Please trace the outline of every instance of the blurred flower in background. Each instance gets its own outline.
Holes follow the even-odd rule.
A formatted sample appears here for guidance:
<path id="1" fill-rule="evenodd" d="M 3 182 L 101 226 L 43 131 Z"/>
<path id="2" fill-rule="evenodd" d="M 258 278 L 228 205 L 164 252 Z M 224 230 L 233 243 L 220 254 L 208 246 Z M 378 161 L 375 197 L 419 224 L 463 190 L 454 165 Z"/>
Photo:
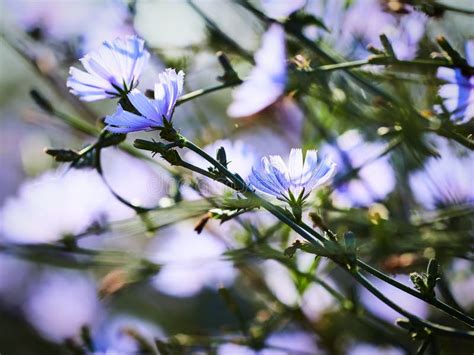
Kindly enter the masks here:
<path id="1" fill-rule="evenodd" d="M 113 202 L 107 189 L 96 172 L 92 170 L 72 170 L 60 169 L 56 171 L 47 172 L 36 179 L 25 182 L 20 188 L 17 197 L 9 197 L 0 211 L 0 217 L 2 229 L 1 233 L 7 241 L 19 243 L 46 243 L 56 241 L 70 234 L 78 234 L 83 232 L 95 222 L 100 220 L 107 209 L 108 202 Z"/>
<path id="2" fill-rule="evenodd" d="M 77 43 L 80 55 L 97 47 L 105 40 L 112 40 L 116 37 L 134 33 L 133 27 L 128 23 L 129 13 L 125 2 L 114 0 L 100 0 L 65 1 L 47 0 L 38 1 L 22 0 L 5 0 L 5 9 L 13 18 L 16 25 L 28 32 L 40 31 L 41 35 L 49 39 L 62 42 L 72 41 Z M 93 21 L 90 20 L 93 13 Z"/>
<path id="3" fill-rule="evenodd" d="M 24 291 L 27 287 L 30 277 L 35 274 L 33 264 L 31 264 L 14 256 L 1 254 L 0 257 L 0 302 L 7 305 L 15 309 L 23 303 L 24 299 Z"/>
<path id="4" fill-rule="evenodd" d="M 349 7 L 344 19 L 341 36 L 348 52 L 353 54 L 354 58 L 365 58 L 368 54 L 366 47 L 370 44 L 378 48 L 382 48 L 379 36 L 384 33 L 387 36 L 391 43 L 397 58 L 401 60 L 407 60 L 415 58 L 418 50 L 418 44 L 424 35 L 427 18 L 423 13 L 418 12 L 412 8 L 408 12 L 408 14 L 397 15 L 384 11 L 380 1 L 374 0 L 357 0 L 353 5 Z M 364 18 L 370 18 L 370 21 L 360 21 Z"/>
<path id="5" fill-rule="evenodd" d="M 163 293 L 179 297 L 191 297 L 207 287 L 215 289 L 222 285 L 230 285 L 235 278 L 236 274 L 231 261 L 226 261 L 224 253 L 227 249 L 225 244 L 216 236 L 209 233 L 205 230 L 198 235 L 191 224 L 183 223 L 160 231 L 160 236 L 154 240 L 148 248 L 148 254 L 150 259 L 159 264 L 165 264 L 153 281 L 153 285 Z"/>
<path id="6" fill-rule="evenodd" d="M 38 177 L 24 183 L 15 197 L 10 196 L 0 210 L 0 234 L 8 241 L 18 243 L 47 243 L 57 241 L 66 236 L 80 234 L 84 232 L 95 223 L 117 220 L 131 217 L 135 214 L 132 209 L 120 203 L 111 193 L 97 172 L 91 169 L 67 169 L 61 168 L 55 171 L 49 171 Z M 139 206 L 154 205 L 167 191 L 167 181 L 163 174 L 159 175 L 150 168 L 145 163 L 113 149 L 103 151 L 102 155 L 106 178 L 112 188 Z M 142 182 L 130 187 L 129 180 Z M 29 219 L 26 224 L 25 218 Z"/>
<path id="7" fill-rule="evenodd" d="M 474 306 L 474 295 L 472 292 L 474 285 L 474 275 L 473 271 L 474 265 L 469 260 L 457 259 L 453 261 L 450 271 L 449 269 L 446 279 L 450 282 L 452 292 L 455 299 L 460 305 L 466 309 L 469 309 Z"/>
<path id="8" fill-rule="evenodd" d="M 432 209 L 454 205 L 470 205 L 474 204 L 474 181 L 470 175 L 466 173 L 466 167 L 470 167 L 474 166 L 474 154 L 455 143 L 448 142 L 445 138 L 430 137 L 436 144 L 440 157 L 431 157 L 427 159 L 422 170 L 416 171 L 410 175 L 409 182 L 416 200 L 424 207 L 428 209 Z"/>
<path id="9" fill-rule="evenodd" d="M 23 307 L 24 314 L 34 327 L 47 338 L 56 342 L 63 342 L 68 338 L 78 338 L 82 327 L 86 326 L 91 327 L 95 327 L 101 316 L 101 308 L 97 294 L 95 284 L 93 280 L 84 274 L 74 271 L 58 271 L 49 271 L 41 276 L 33 283 L 29 287 L 29 293 Z"/>
<path id="10" fill-rule="evenodd" d="M 250 116 L 257 113 L 272 104 L 283 95 L 287 81 L 285 38 L 285 33 L 283 29 L 280 25 L 272 24 L 262 38 L 262 43 L 260 48 L 255 54 L 255 59 L 256 65 L 242 85 L 233 91 L 233 101 L 227 111 L 228 115 L 232 117 L 239 117 Z"/>
<path id="11" fill-rule="evenodd" d="M 425 17 L 426 6 L 411 6 L 405 1 L 353 0 L 267 0 L 247 2 L 208 0 L 185 1 L 53 0 L 5 0 L 2 19 L 2 89 L 0 122 L 2 173 L 0 191 L 0 353 L 63 353 L 66 339 L 90 352 L 79 332 L 88 325 L 95 354 L 143 353 L 144 343 L 184 352 L 228 354 L 394 354 L 415 352 L 421 343 L 392 322 L 400 316 L 341 271 L 333 261 L 300 250 L 288 258 L 289 247 L 300 237 L 263 208 L 254 208 L 224 223 L 215 216 L 225 210 L 213 196 L 242 197 L 221 184 L 132 147 L 133 138 L 159 140 L 159 132 L 152 130 L 171 118 L 178 98 L 185 91 L 191 94 L 172 118 L 174 127 L 243 178 L 274 196 L 303 192 L 326 182 L 338 168 L 331 197 L 338 210 L 326 209 L 327 203 L 307 205 L 322 223 L 306 214 L 300 218 L 321 233 L 327 225 L 339 238 L 348 228 L 358 235 L 358 257 L 401 273 L 396 279 L 411 288 L 407 275 L 436 255 L 442 271 L 435 295 L 457 308 L 472 312 L 472 269 L 469 243 L 474 196 L 470 168 L 474 164 L 472 152 L 443 138 L 433 139 L 442 158 L 425 157 L 412 142 L 421 141 L 435 120 L 421 120 L 415 113 L 442 100 L 454 123 L 468 123 L 472 117 L 472 73 L 466 68 L 438 68 L 440 58 L 429 57 L 429 52 L 439 50 L 434 34 L 443 34 L 456 49 L 473 36 L 470 16 L 445 9 Z M 128 133 L 118 148 L 107 146 L 100 150 L 101 175 L 91 168 L 58 167 L 58 162 L 41 153 L 44 145 L 75 149 L 93 141 L 104 126 L 104 117 L 111 131 Z M 369 281 L 389 299 L 421 317 L 451 326 L 452 319 L 422 302 L 372 277 Z M 399 60 L 420 59 L 411 64 L 361 67 L 353 60 L 368 58 L 367 44 L 383 49 L 379 36 L 386 33 Z M 215 52 L 223 51 L 243 83 L 230 89 Z M 442 129 L 470 145 L 469 126 L 443 122 Z M 26 97 L 33 87 L 55 107 L 40 113 Z M 175 148 L 183 159 L 209 172 L 209 163 L 185 148 Z M 397 135 L 402 144 L 390 147 L 373 133 L 382 126 Z M 79 98 L 66 91 L 67 69 L 80 57 L 89 52 L 82 60 L 85 71 L 73 68 L 68 85 Z M 471 10 L 465 0 L 437 2 Z M 473 42 L 469 41 L 464 55 L 472 66 Z M 321 165 L 314 150 L 302 151 L 320 145 L 319 156 L 332 158 Z M 449 352 L 449 337 L 439 337 L 438 345 Z M 36 350 L 38 341 L 54 347 L 51 351 Z M 251 170 L 261 156 L 269 156 L 258 170 Z M 415 212 L 407 189 L 408 184 L 418 205 Z M 460 339 L 453 340 L 455 351 L 465 350 Z M 312 42 L 312 46 L 298 38 L 300 29 Z M 285 156 L 295 145 L 288 164 L 277 155 Z M 199 218 L 201 233 L 195 233 L 194 218 Z M 377 336 L 385 329 L 394 340 Z M 443 82 L 437 96 L 436 74 Z M 462 208 L 437 209 L 462 203 Z M 259 17 L 259 9 L 274 21 Z M 121 96 L 119 109 L 113 99 Z"/>
<path id="12" fill-rule="evenodd" d="M 310 38 L 321 39 L 331 44 L 346 56 L 357 59 L 366 58 L 370 53 L 367 49 L 368 44 L 381 49 L 380 35 L 385 34 L 390 41 L 398 59 L 407 60 L 415 58 L 418 50 L 418 45 L 424 35 L 428 21 L 427 16 L 406 4 L 403 13 L 390 12 L 388 7 L 378 0 L 359 0 L 353 1 L 349 4 L 341 0 L 332 0 L 328 1 L 309 1 L 306 7 L 307 12 L 322 19 L 329 31 L 323 30 L 314 26 L 307 26 L 304 33 Z M 361 21 L 365 18 L 370 18 L 372 21 Z"/>
<path id="13" fill-rule="evenodd" d="M 300 330 L 292 330 L 294 331 L 276 332 L 270 335 L 266 340 L 264 349 L 257 351 L 251 349 L 250 347 L 231 343 L 220 345 L 217 350 L 217 355 L 276 355 L 299 354 L 303 355 L 310 354 L 319 354 L 320 350 L 316 345 L 316 339 L 310 334 Z"/>
<path id="14" fill-rule="evenodd" d="M 141 351 L 141 346 L 137 337 L 144 340 L 149 344 L 154 344 L 155 339 L 159 339 L 164 337 L 164 333 L 160 328 L 153 324 L 137 317 L 132 316 L 125 314 L 119 314 L 110 316 L 104 319 L 101 325 L 96 331 L 97 335 L 93 338 L 95 347 L 97 352 L 109 355 L 120 354 L 127 354 L 136 353 Z"/>
<path id="15" fill-rule="evenodd" d="M 354 345 L 350 347 L 347 352 L 348 355 L 402 355 L 406 353 L 402 349 L 398 349 L 393 347 L 388 347 L 376 346 L 369 344 L 359 343 L 361 344 Z"/>
<path id="16" fill-rule="evenodd" d="M 155 164 L 147 162 L 132 156 L 118 149 L 111 148 L 101 151 L 101 159 L 103 170 L 103 175 L 109 186 L 118 194 L 136 206 L 139 206 L 147 208 L 156 207 L 158 201 L 169 193 L 171 178 L 168 172 Z M 131 209 L 121 204 L 114 198 L 114 202 L 108 209 L 110 212 L 109 216 L 110 220 L 118 220 L 134 216 L 135 212 Z M 140 181 L 140 183 L 134 184 L 130 184 L 131 181 Z"/>
<path id="17" fill-rule="evenodd" d="M 383 143 L 365 141 L 359 132 L 355 130 L 349 130 L 342 135 L 332 144 L 324 145 L 321 149 L 322 153 L 331 157 L 336 163 L 338 167 L 335 183 L 336 188 L 333 193 L 334 203 L 340 206 L 346 207 L 359 206 L 368 206 L 375 202 L 382 200 L 392 191 L 395 185 L 395 175 L 390 163 L 390 158 L 388 154 L 380 156 L 386 147 Z"/>

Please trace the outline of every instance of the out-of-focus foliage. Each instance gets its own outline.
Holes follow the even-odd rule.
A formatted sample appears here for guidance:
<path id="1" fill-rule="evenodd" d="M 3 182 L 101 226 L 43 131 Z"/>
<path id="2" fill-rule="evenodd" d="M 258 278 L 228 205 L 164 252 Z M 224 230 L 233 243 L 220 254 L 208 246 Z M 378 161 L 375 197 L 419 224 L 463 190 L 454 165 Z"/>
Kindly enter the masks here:
<path id="1" fill-rule="evenodd" d="M 474 178 L 474 66 L 473 1 L 394 0 L 234 0 L 173 1 L 169 0 L 4 0 L 1 6 L 0 95 L 0 353 L 188 354 L 471 354 L 474 350 Z M 145 44 L 130 57 L 127 52 L 136 42 L 122 38 L 142 38 Z M 324 237 L 324 246 L 309 244 L 303 235 Z M 79 67 L 79 58 L 89 74 L 69 67 Z"/>

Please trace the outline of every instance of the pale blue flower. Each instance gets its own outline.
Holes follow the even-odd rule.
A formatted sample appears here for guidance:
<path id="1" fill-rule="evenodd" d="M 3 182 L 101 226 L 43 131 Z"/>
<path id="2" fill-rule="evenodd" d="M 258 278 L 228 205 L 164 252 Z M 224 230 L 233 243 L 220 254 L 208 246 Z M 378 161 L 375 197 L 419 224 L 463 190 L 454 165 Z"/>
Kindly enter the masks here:
<path id="1" fill-rule="evenodd" d="M 288 164 L 286 164 L 280 156 L 273 156 L 263 157 L 258 165 L 253 167 L 249 180 L 250 184 L 258 190 L 276 197 L 290 202 L 296 200 L 302 201 L 309 195 L 314 188 L 321 186 L 328 182 L 333 176 L 335 172 L 336 164 L 326 158 L 322 162 L 318 161 L 316 150 L 307 150 L 305 158 L 301 149 L 292 149 L 290 153 Z"/>
<path id="2" fill-rule="evenodd" d="M 441 158 L 430 157 L 426 160 L 423 170 L 416 171 L 411 174 L 409 178 L 409 183 L 417 202 L 427 209 L 433 209 L 445 207 L 452 205 L 474 205 L 474 181 L 472 178 L 472 167 L 474 167 L 474 153 L 456 143 L 451 143 L 445 139 L 432 136 Z"/>
<path id="3" fill-rule="evenodd" d="M 151 261 L 163 266 L 157 276 L 152 279 L 152 285 L 161 292 L 174 297 L 191 297 L 206 289 L 216 290 L 219 285 L 230 286 L 238 274 L 231 261 L 226 259 L 225 254 L 227 250 L 226 243 L 211 232 L 205 229 L 199 234 L 202 238 L 197 238 L 193 225 L 184 222 L 160 230 L 160 238 L 154 238 L 147 248 Z"/>
<path id="4" fill-rule="evenodd" d="M 40 30 L 40 34 L 49 42 L 66 43 L 83 54 L 101 45 L 103 41 L 131 34 L 133 33 L 133 27 L 129 22 L 129 12 L 125 1 L 109 0 L 96 1 L 92 0 L 76 1 L 72 2 L 67 0 L 43 0 L 39 1 L 23 0 L 4 0 L 5 10 L 18 27 L 28 31 Z M 93 21 L 91 21 L 91 14 L 94 14 Z"/>
<path id="5" fill-rule="evenodd" d="M 106 117 L 105 121 L 107 130 L 116 133 L 124 133 L 161 128 L 164 126 L 164 120 L 170 122 L 173 114 L 175 105 L 183 90 L 184 72 L 180 70 L 177 74 L 174 69 L 167 69 L 159 75 L 159 81 L 155 84 L 154 95 L 154 99 L 149 99 L 139 91 L 135 89 L 127 95 L 129 101 L 140 114 L 136 114 L 124 110 L 119 103 L 117 110 L 113 115 Z"/>
<path id="6" fill-rule="evenodd" d="M 63 342 L 67 339 L 76 337 L 81 332 L 81 327 L 86 326 L 93 328 L 99 321 L 103 310 L 97 292 L 94 280 L 87 275 L 80 272 L 70 270 L 64 271 L 54 270 L 35 276 L 35 283 L 28 286 L 22 305 L 22 311 L 29 323 L 46 339 L 56 342 Z"/>
<path id="7" fill-rule="evenodd" d="M 105 41 L 100 48 L 87 54 L 80 60 L 86 71 L 86 72 L 73 67 L 70 68 L 70 76 L 67 81 L 67 85 L 72 93 L 78 96 L 85 101 L 94 101 L 109 98 L 119 97 L 133 89 L 138 84 L 138 80 L 143 68 L 147 62 L 149 57 L 149 53 L 146 49 L 143 40 L 135 36 L 130 36 L 123 38 L 118 38 L 111 42 Z"/>
<path id="8" fill-rule="evenodd" d="M 451 113 L 451 119 L 457 123 L 466 123 L 474 117 L 474 73 L 468 73 L 459 69 L 440 67 L 437 72 L 437 77 L 447 83 L 442 85 L 439 90 L 439 95 L 443 100 L 445 108 Z M 466 42 L 466 58 L 469 65 L 474 67 L 474 40 Z"/>
<path id="9" fill-rule="evenodd" d="M 344 51 L 351 51 L 353 56 L 357 58 L 364 58 L 369 54 L 365 46 L 372 44 L 378 48 L 382 47 L 379 36 L 384 33 L 387 36 L 391 43 L 397 58 L 401 60 L 410 60 L 416 57 L 418 49 L 418 44 L 424 35 L 428 16 L 408 6 L 409 13 L 402 16 L 395 16 L 385 11 L 379 0 L 356 0 L 350 7 L 344 17 L 340 36 L 336 45 L 346 47 Z"/>
<path id="10" fill-rule="evenodd" d="M 263 36 L 261 48 L 256 52 L 255 57 L 256 65 L 251 72 L 248 79 L 233 92 L 233 101 L 226 112 L 233 117 L 243 117 L 255 114 L 274 103 L 277 99 L 283 95 L 287 81 L 286 53 L 285 44 L 285 34 L 281 25 L 273 24 Z"/>
<path id="11" fill-rule="evenodd" d="M 390 163 L 390 156 L 387 154 L 380 156 L 386 148 L 385 144 L 378 142 L 371 142 L 365 141 L 361 134 L 356 130 L 350 130 L 339 136 L 336 141 L 331 144 L 326 144 L 321 147 L 321 152 L 326 155 L 330 155 L 336 163 L 338 167 L 338 173 L 336 177 L 336 187 L 332 195 L 334 204 L 340 207 L 369 206 L 378 201 L 385 199 L 388 194 L 392 192 L 396 184 L 396 180 L 395 173 Z M 357 174 L 351 175 L 357 170 Z"/>

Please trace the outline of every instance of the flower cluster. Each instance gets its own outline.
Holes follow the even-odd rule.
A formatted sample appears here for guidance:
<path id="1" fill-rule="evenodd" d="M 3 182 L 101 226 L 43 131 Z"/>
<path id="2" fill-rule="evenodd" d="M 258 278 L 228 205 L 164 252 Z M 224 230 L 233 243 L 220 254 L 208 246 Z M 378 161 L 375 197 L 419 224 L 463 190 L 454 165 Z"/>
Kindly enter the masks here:
<path id="1" fill-rule="evenodd" d="M 145 95 L 135 88 L 138 84 L 139 77 L 150 56 L 149 52 L 146 50 L 144 41 L 135 36 L 130 36 L 123 39 L 118 38 L 112 42 L 104 42 L 99 49 L 88 54 L 80 60 L 87 72 L 71 67 L 70 74 L 67 84 L 73 94 L 78 96 L 85 101 L 94 101 L 102 99 L 120 97 L 123 105 L 119 104 L 115 113 L 106 117 L 107 130 L 116 133 L 125 133 L 159 128 L 171 120 L 177 100 L 181 95 L 183 89 L 184 73 L 180 70 L 177 74 L 174 69 L 167 69 L 160 74 L 154 89 L 154 99 L 150 100 Z M 124 109 L 124 105 L 131 106 Z"/>

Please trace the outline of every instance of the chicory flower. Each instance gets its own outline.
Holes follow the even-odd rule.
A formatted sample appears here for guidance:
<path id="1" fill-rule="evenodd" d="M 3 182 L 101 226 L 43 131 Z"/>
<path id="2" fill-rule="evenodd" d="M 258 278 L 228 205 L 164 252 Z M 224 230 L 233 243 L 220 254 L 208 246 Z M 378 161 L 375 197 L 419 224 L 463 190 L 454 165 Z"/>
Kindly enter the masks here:
<path id="1" fill-rule="evenodd" d="M 134 113 L 127 111 L 119 104 L 116 112 L 112 115 L 106 117 L 105 122 L 107 125 L 106 129 L 115 133 L 125 133 L 146 130 L 151 130 L 164 127 L 165 121 L 170 122 L 173 114 L 175 105 L 183 90 L 184 72 L 180 70 L 177 74 L 174 69 L 166 69 L 164 72 L 159 74 L 159 82 L 155 84 L 154 95 L 154 99 L 149 99 L 142 93 L 135 89 L 127 95 L 127 98 L 139 114 Z"/>
<path id="2" fill-rule="evenodd" d="M 287 81 L 286 55 L 285 42 L 285 34 L 281 25 L 273 24 L 263 36 L 261 48 L 256 52 L 255 57 L 256 65 L 251 72 L 248 79 L 239 87 L 233 93 L 233 101 L 227 111 L 228 115 L 232 117 L 241 117 L 250 116 L 264 109 L 274 103 L 279 97 L 283 95 Z"/>
<path id="3" fill-rule="evenodd" d="M 327 158 L 322 161 L 318 161 L 316 150 L 308 150 L 304 158 L 302 149 L 292 149 L 290 153 L 288 164 L 286 164 L 280 156 L 273 156 L 263 157 L 258 165 L 253 167 L 249 180 L 250 184 L 258 190 L 286 201 L 292 206 L 301 206 L 303 202 L 309 195 L 314 188 L 321 186 L 328 182 L 335 175 L 336 164 Z"/>
<path id="4" fill-rule="evenodd" d="M 443 100 L 445 108 L 451 113 L 451 119 L 457 123 L 466 123 L 474 117 L 474 73 L 469 73 L 460 69 L 442 67 L 437 70 L 437 77 L 447 83 L 442 85 L 439 90 L 439 95 Z M 474 40 L 466 42 L 466 59 L 469 65 L 474 67 Z"/>
<path id="5" fill-rule="evenodd" d="M 129 92 L 138 84 L 138 80 L 143 68 L 147 62 L 149 57 L 149 53 L 146 49 L 143 40 L 135 36 L 130 36 L 123 38 L 118 38 L 111 42 L 105 41 L 100 48 L 87 54 L 80 60 L 86 71 L 80 70 L 74 67 L 70 67 L 70 76 L 67 81 L 67 85 L 72 93 L 78 96 L 85 101 L 94 101 L 109 98 L 119 97 Z"/>

